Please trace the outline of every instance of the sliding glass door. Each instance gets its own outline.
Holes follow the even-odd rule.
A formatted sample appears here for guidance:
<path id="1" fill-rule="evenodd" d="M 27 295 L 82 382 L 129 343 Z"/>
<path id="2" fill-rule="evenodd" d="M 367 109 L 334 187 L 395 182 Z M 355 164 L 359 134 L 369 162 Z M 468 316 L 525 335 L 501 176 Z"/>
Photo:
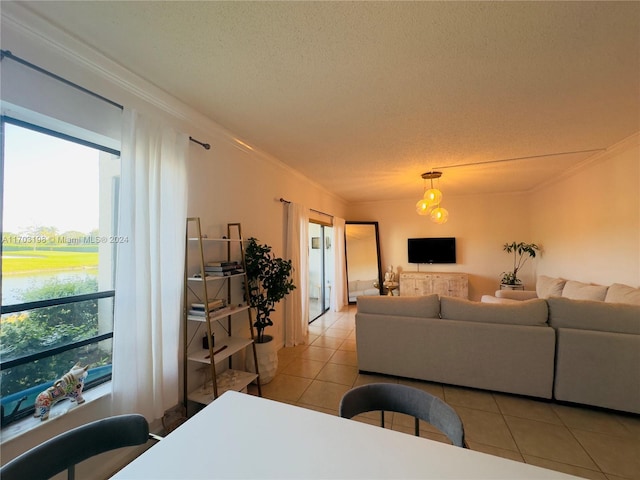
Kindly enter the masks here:
<path id="1" fill-rule="evenodd" d="M 333 227 L 316 223 L 309 223 L 309 276 L 308 280 L 309 304 L 309 324 L 329 310 L 332 284 L 334 276 L 334 246 L 332 245 Z"/>

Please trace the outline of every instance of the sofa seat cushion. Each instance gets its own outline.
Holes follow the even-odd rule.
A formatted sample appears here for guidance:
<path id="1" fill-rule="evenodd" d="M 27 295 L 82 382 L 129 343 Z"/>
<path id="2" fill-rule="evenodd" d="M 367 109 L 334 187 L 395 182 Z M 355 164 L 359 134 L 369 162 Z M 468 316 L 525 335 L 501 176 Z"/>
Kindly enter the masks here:
<path id="1" fill-rule="evenodd" d="M 543 275 L 538 275 L 536 283 L 536 289 L 537 297 L 546 299 L 552 296 L 561 296 L 565 285 L 566 284 L 566 280 L 560 278 L 556 278 L 550 277 Z"/>
<path id="2" fill-rule="evenodd" d="M 604 301 L 608 287 L 604 286 L 588 284 L 576 281 L 567 281 L 562 291 L 562 297 L 577 300 L 583 300 Z"/>
<path id="3" fill-rule="evenodd" d="M 546 301 L 542 299 L 534 299 L 510 303 L 489 303 L 475 302 L 460 298 L 443 296 L 440 300 L 441 318 L 446 319 L 459 320 L 477 322 L 506 324 L 519 325 L 542 326 L 547 324 L 548 310 Z"/>
<path id="4" fill-rule="evenodd" d="M 415 297 L 397 297 L 393 296 L 363 297 L 358 297 L 358 312 L 392 316 L 401 316 L 423 318 L 438 318 L 440 313 L 440 302 L 437 294 L 431 294 L 431 295 Z"/>
<path id="5" fill-rule="evenodd" d="M 604 301 L 608 303 L 619 303 L 636 305 L 640 305 L 640 288 L 634 288 L 623 284 L 613 283 L 608 289 Z"/>
<path id="6" fill-rule="evenodd" d="M 555 328 L 565 328 L 589 330 L 617 333 L 623 333 L 640 335 L 640 306 L 617 303 L 608 303 L 599 301 L 581 300 L 576 300 L 560 297 L 554 297 L 547 300 L 549 307 L 549 317 L 551 326 Z"/>

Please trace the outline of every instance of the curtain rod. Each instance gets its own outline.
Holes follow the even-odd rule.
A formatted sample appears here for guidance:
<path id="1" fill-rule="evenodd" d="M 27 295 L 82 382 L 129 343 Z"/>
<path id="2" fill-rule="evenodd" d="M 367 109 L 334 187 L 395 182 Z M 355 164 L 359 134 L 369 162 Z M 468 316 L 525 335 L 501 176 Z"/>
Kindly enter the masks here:
<path id="1" fill-rule="evenodd" d="M 312 209 L 310 208 L 311 211 L 333 218 L 334 218 L 334 216 L 330 214 L 314 209 Z M 285 203 L 290 204 L 291 202 L 281 197 L 279 200 L 281 203 Z"/>
<path id="2" fill-rule="evenodd" d="M 10 50 L 0 50 L 0 61 L 6 57 L 20 64 L 58 81 L 66 85 L 76 89 L 88 95 L 98 99 L 115 107 L 123 111 L 124 106 L 114 101 L 73 82 L 56 74 L 34 64 L 22 58 L 15 55 Z M 207 150 L 211 149 L 210 144 L 201 142 L 189 136 L 189 140 L 200 145 Z"/>
<path id="3" fill-rule="evenodd" d="M 209 150 L 211 147 L 212 146 L 208 143 L 204 143 L 190 136 L 189 139 L 190 141 L 200 145 L 206 150 Z"/>

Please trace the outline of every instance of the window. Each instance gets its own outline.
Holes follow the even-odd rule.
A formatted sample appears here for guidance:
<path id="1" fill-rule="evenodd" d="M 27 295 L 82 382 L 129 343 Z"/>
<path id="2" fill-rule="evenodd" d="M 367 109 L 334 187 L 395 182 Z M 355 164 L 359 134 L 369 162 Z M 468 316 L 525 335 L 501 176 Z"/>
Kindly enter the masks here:
<path id="1" fill-rule="evenodd" d="M 110 379 L 112 349 L 115 246 L 126 239 L 117 237 L 117 206 L 120 159 L 112 150 L 7 117 L 2 117 L 2 186 L 1 224 L 2 228 L 2 308 L 0 320 L 0 395 L 3 425 L 32 413 L 35 397 L 78 363 L 89 366 L 89 374 L 85 382 L 85 390 Z"/>

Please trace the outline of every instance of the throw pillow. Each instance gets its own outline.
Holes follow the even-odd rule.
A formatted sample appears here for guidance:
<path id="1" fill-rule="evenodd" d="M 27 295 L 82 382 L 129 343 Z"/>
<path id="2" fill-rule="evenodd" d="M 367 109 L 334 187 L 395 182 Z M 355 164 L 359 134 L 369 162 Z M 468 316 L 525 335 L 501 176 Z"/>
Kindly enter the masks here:
<path id="1" fill-rule="evenodd" d="M 552 296 L 561 296 L 566 280 L 559 278 L 554 278 L 542 275 L 537 276 L 536 291 L 538 298 L 548 298 Z"/>
<path id="2" fill-rule="evenodd" d="M 373 314 L 402 316 L 422 318 L 438 318 L 440 311 L 440 304 L 437 293 L 425 296 L 415 297 L 375 296 L 368 296 L 358 297 L 357 306 L 358 313 L 366 313 Z"/>
<path id="3" fill-rule="evenodd" d="M 567 281 L 562 291 L 562 297 L 577 300 L 581 300 L 604 301 L 608 287 L 597 285 L 592 285 L 576 281 Z"/>
<path id="4" fill-rule="evenodd" d="M 618 303 L 640 305 L 640 288 L 635 288 L 622 284 L 614 283 L 609 287 L 605 298 L 605 302 L 610 303 Z"/>
<path id="5" fill-rule="evenodd" d="M 444 296 L 440 298 L 441 312 L 441 318 L 445 319 L 504 324 L 537 326 L 546 325 L 548 314 L 547 302 L 542 299 L 533 299 L 511 303 L 495 304 L 469 301 L 465 299 Z"/>

